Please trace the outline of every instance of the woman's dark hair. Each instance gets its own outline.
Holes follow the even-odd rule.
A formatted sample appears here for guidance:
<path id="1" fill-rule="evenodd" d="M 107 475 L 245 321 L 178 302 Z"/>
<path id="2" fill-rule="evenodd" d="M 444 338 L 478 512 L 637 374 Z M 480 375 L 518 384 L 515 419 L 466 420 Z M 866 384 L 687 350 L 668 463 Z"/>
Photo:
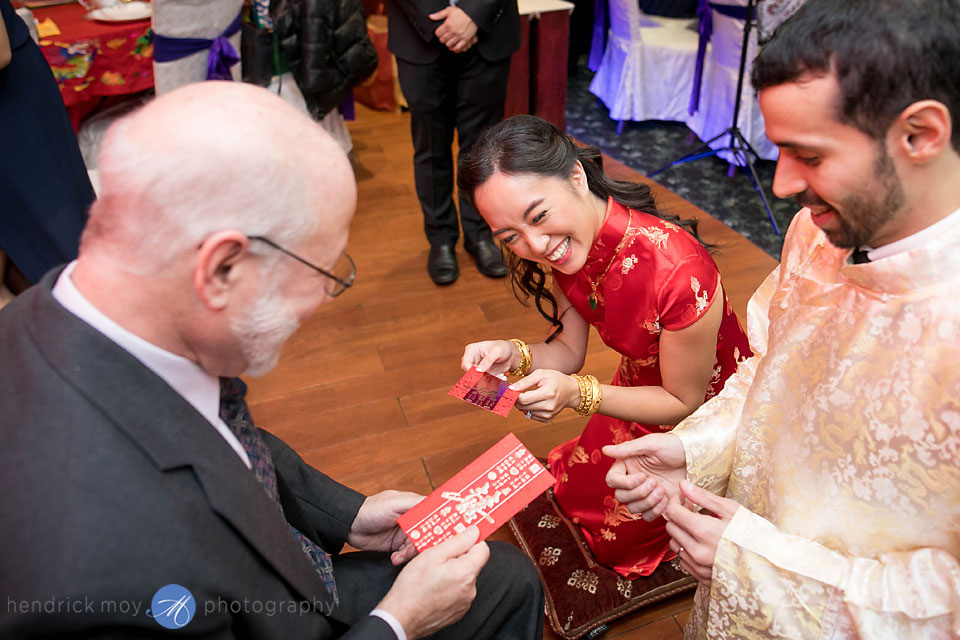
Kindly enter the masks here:
<path id="1" fill-rule="evenodd" d="M 570 137 L 546 120 L 531 115 L 518 115 L 505 120 L 483 132 L 470 148 L 459 154 L 457 180 L 460 193 L 473 202 L 474 194 L 493 174 L 550 176 L 568 180 L 577 161 L 581 163 L 591 192 L 604 200 L 611 197 L 620 204 L 671 222 L 685 229 L 700 241 L 696 220 L 684 220 L 659 209 L 648 185 L 614 180 L 604 173 L 602 153 L 596 146 L 576 147 Z M 556 300 L 548 288 L 548 275 L 538 263 L 520 258 L 511 251 L 503 251 L 509 266 L 514 293 L 524 305 L 532 293 L 538 312 L 556 327 L 546 341 L 552 341 L 563 329 Z M 549 307 L 549 312 L 544 306 L 544 300 Z"/>

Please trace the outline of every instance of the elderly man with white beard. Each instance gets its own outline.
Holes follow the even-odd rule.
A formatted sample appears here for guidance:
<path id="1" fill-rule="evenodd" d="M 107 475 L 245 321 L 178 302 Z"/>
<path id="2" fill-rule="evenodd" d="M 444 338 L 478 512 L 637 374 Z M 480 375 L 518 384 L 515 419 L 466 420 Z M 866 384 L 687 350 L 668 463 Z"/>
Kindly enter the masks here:
<path id="1" fill-rule="evenodd" d="M 0 423 L 4 436 L 0 465 L 1 511 L 0 590 L 7 598 L 0 626 L 1 637 L 144 637 L 183 627 L 196 637 L 295 638 L 532 638 L 541 636 L 543 599 L 535 571 L 523 555 L 510 545 L 478 543 L 475 528 L 418 555 L 395 521 L 421 497 L 391 490 L 365 498 L 305 464 L 282 440 L 254 426 L 244 401 L 240 373 L 263 374 L 275 365 L 281 347 L 305 317 L 351 286 L 356 270 L 344 250 L 357 196 L 349 161 L 324 131 L 267 90 L 237 83 L 211 82 L 187 86 L 161 97 L 111 127 L 103 143 L 100 161 L 102 193 L 92 208 L 77 261 L 52 272 L 0 313 Z M 339 554 L 345 542 L 362 551 Z"/>

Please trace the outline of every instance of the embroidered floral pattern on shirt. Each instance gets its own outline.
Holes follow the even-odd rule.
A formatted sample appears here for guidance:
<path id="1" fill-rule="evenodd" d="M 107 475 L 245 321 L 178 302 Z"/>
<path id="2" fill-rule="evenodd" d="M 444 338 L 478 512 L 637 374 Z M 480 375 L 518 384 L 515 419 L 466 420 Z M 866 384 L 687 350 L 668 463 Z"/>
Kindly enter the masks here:
<path id="1" fill-rule="evenodd" d="M 577 445 L 572 452 L 568 460 L 568 466 L 573 466 L 579 463 L 588 463 L 589 458 L 583 446 Z"/>
<path id="2" fill-rule="evenodd" d="M 661 332 L 662 326 L 659 321 L 660 320 L 658 311 L 655 309 L 649 309 L 646 314 L 641 324 L 642 327 L 652 334 L 656 335 Z"/>
<path id="3" fill-rule="evenodd" d="M 635 267 L 639 260 L 635 255 L 631 255 L 623 259 L 621 266 L 621 274 L 626 275 Z"/>
<path id="4" fill-rule="evenodd" d="M 561 520 L 558 516 L 553 515 L 549 514 L 545 514 L 538 522 L 538 528 L 544 528 L 551 529 L 556 528 L 560 524 Z"/>
<path id="5" fill-rule="evenodd" d="M 616 533 L 609 529 L 601 528 L 601 534 L 602 538 L 607 541 L 613 541 L 617 539 Z"/>
<path id="6" fill-rule="evenodd" d="M 659 249 L 664 249 L 669 239 L 669 235 L 663 230 L 657 227 L 640 227 L 639 232 L 645 236 L 652 243 Z"/>
<path id="7" fill-rule="evenodd" d="M 616 527 L 621 523 L 637 519 L 641 516 L 630 513 L 626 505 L 618 501 L 612 496 L 609 495 L 604 497 L 603 503 L 604 507 L 604 524 L 609 526 Z"/>
<path id="8" fill-rule="evenodd" d="M 626 599 L 630 599 L 632 592 L 632 582 L 624 578 L 618 576 L 617 581 L 618 579 L 617 588 L 619 593 Z"/>
<path id="9" fill-rule="evenodd" d="M 696 300 L 695 305 L 698 314 L 702 313 L 707 306 L 708 302 L 708 293 L 704 290 L 701 297 L 700 293 L 701 285 L 699 281 L 696 277 L 691 276 L 690 281 L 691 287 L 695 295 Z"/>

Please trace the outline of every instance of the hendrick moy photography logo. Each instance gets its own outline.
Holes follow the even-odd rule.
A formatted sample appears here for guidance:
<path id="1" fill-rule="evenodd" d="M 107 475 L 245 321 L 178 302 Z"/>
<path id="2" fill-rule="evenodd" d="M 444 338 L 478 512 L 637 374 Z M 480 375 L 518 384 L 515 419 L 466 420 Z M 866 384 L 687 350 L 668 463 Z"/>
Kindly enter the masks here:
<path id="1" fill-rule="evenodd" d="M 190 591 L 178 584 L 168 584 L 157 591 L 154 595 L 151 602 L 151 609 L 146 610 L 146 615 L 153 618 L 159 624 L 168 629 L 178 629 L 184 627 L 193 619 L 196 609 L 196 602 Z"/>

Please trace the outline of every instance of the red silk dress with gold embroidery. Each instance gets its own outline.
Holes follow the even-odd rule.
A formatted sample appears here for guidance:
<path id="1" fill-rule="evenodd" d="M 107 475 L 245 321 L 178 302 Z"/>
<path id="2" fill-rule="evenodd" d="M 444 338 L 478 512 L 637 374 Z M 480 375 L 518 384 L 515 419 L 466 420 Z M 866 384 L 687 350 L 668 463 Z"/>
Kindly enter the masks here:
<path id="1" fill-rule="evenodd" d="M 553 278 L 578 313 L 597 330 L 604 343 L 622 355 L 621 365 L 610 385 L 623 386 L 662 386 L 659 364 L 659 337 L 662 330 L 679 330 L 694 324 L 718 298 L 725 307 L 718 336 L 713 376 L 707 388 L 705 400 L 719 392 L 740 361 L 751 356 L 747 338 L 722 291 L 718 269 L 709 254 L 693 236 L 676 225 L 640 211 L 632 211 L 610 199 L 605 219 L 583 267 L 577 274 L 567 275 L 554 271 Z M 617 501 L 604 479 L 613 460 L 601 454 L 601 447 L 668 430 L 672 427 L 631 422 L 598 414 L 593 416 L 579 437 L 556 447 L 549 455 L 550 468 L 557 480 L 554 488 L 556 499 L 566 514 L 578 524 L 597 561 L 631 579 L 652 573 L 661 561 L 673 557 L 662 517 L 651 523 L 631 515 L 625 506 Z M 595 283 L 610 266 L 598 285 L 596 309 L 590 306 L 591 280 Z M 614 255 L 622 240 L 623 247 Z"/>

